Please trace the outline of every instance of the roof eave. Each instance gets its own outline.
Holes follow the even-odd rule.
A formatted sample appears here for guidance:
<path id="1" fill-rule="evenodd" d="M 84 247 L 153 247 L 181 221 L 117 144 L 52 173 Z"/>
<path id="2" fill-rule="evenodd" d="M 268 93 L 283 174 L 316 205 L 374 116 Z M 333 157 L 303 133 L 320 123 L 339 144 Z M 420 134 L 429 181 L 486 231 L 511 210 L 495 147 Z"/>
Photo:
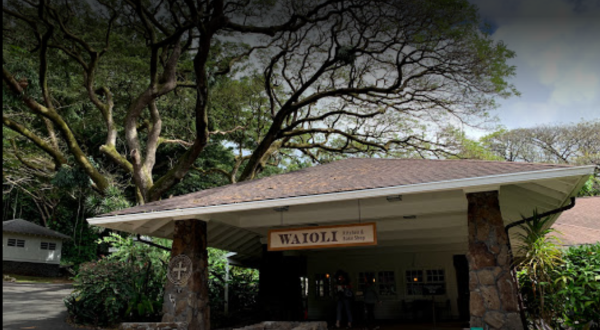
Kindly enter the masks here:
<path id="1" fill-rule="evenodd" d="M 166 219 L 196 219 L 209 220 L 208 216 L 212 214 L 288 206 L 378 197 L 403 194 L 409 194 L 463 189 L 474 190 L 479 187 L 486 187 L 540 180 L 566 177 L 592 175 L 596 165 L 587 165 L 545 170 L 522 172 L 452 180 L 368 189 L 313 195 L 281 198 L 276 199 L 208 206 L 150 212 L 98 217 L 87 219 L 89 225 L 102 226 L 107 224 L 131 221 Z"/>

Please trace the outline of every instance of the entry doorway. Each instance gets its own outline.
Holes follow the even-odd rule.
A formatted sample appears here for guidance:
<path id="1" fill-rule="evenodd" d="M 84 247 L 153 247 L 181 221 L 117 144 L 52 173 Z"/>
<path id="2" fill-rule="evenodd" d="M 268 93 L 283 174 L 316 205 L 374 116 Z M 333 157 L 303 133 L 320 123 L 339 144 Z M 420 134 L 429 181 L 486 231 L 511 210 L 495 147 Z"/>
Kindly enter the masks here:
<path id="1" fill-rule="evenodd" d="M 456 274 L 458 294 L 457 303 L 460 321 L 469 321 L 470 317 L 469 304 L 470 297 L 469 284 L 469 268 L 467 259 L 465 255 L 454 255 L 453 258 Z"/>

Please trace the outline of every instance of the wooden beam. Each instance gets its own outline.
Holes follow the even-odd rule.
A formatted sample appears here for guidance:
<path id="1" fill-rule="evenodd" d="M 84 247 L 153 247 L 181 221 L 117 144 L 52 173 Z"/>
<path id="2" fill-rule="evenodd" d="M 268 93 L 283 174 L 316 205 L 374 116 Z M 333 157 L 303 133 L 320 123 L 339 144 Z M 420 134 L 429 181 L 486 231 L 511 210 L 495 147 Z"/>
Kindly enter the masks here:
<path id="1" fill-rule="evenodd" d="M 545 197 L 540 195 L 536 193 L 531 192 L 523 188 L 516 186 L 508 186 L 504 188 L 503 193 L 513 194 L 514 198 L 523 199 L 529 200 L 534 206 L 539 207 L 543 207 L 547 209 L 552 209 L 560 206 L 562 201 L 554 199 L 546 195 Z"/>
<path id="2" fill-rule="evenodd" d="M 131 230 L 135 231 L 139 228 L 149 223 L 151 221 L 147 220 L 137 220 L 139 221 L 131 222 L 130 221 L 131 229 Z"/>
<path id="3" fill-rule="evenodd" d="M 446 215 L 439 214 L 433 215 L 418 216 L 414 219 L 407 219 L 399 218 L 376 221 L 377 225 L 377 231 L 380 232 L 406 230 L 431 229 L 445 228 L 459 226 L 466 226 L 467 222 L 467 217 L 466 213 L 460 212 L 457 212 Z"/>
<path id="4" fill-rule="evenodd" d="M 554 179 L 550 180 L 536 181 L 535 183 L 545 187 L 553 190 L 562 192 L 565 194 L 567 194 L 573 189 L 574 185 L 573 183 L 567 183 L 560 180 Z"/>
<path id="5" fill-rule="evenodd" d="M 462 243 L 466 243 L 468 240 L 466 236 L 464 237 L 454 236 L 452 237 L 440 237 L 432 239 L 413 239 L 393 240 L 379 241 L 378 246 L 386 247 L 389 246 L 415 246 L 437 244 L 447 244 Z"/>
<path id="6" fill-rule="evenodd" d="M 148 231 L 149 231 L 150 234 L 154 233 L 154 232 L 159 230 L 165 226 L 170 222 L 173 220 L 165 219 L 163 220 L 158 220 L 154 222 L 152 226 L 150 226 Z"/>
<path id="7" fill-rule="evenodd" d="M 360 257 L 378 255 L 396 255 L 409 254 L 421 252 L 439 252 L 441 251 L 454 254 L 465 254 L 467 251 L 467 243 L 466 241 L 462 243 L 433 243 L 428 245 L 408 246 L 388 246 L 364 247 L 357 247 L 340 249 L 320 250 L 312 250 L 305 253 L 311 258 L 320 259 L 334 259 L 343 257 L 346 258 Z"/>
<path id="8" fill-rule="evenodd" d="M 245 235 L 247 235 L 247 232 L 240 230 L 234 230 L 232 227 L 232 230 L 223 235 L 218 239 L 211 242 L 211 246 L 227 250 L 225 247 L 229 244 L 224 244 L 222 243 L 227 242 L 229 241 L 234 242 L 236 241 Z"/>
<path id="9" fill-rule="evenodd" d="M 238 239 L 230 245 L 228 245 L 223 249 L 234 252 L 239 252 L 241 251 L 240 247 L 247 244 L 248 242 L 257 241 L 258 239 L 258 235 L 253 235 L 247 232 L 246 231 L 245 235 Z"/>
<path id="10" fill-rule="evenodd" d="M 535 192 L 539 194 L 547 195 L 558 201 L 562 201 L 567 197 L 566 193 L 538 184 L 540 183 L 533 182 L 529 182 L 531 183 L 522 183 L 518 185 L 518 186 L 528 190 L 531 191 Z"/>
<path id="11" fill-rule="evenodd" d="M 231 227 L 224 225 L 220 224 L 208 232 L 208 240 L 209 246 L 214 240 L 214 239 L 231 230 Z"/>
<path id="12" fill-rule="evenodd" d="M 443 212 L 449 213 L 466 212 L 467 206 L 466 200 L 462 192 L 451 194 L 424 194 L 417 196 L 405 196 L 402 201 L 388 202 L 384 197 L 376 200 L 361 200 L 359 210 L 358 201 L 349 201 L 316 205 L 290 207 L 288 212 L 276 212 L 272 210 L 263 210 L 240 216 L 238 226 L 244 228 L 281 227 L 314 224 L 320 224 L 358 221 L 359 217 L 363 222 L 389 218 L 399 218 L 403 216 L 420 215 Z"/>
<path id="13" fill-rule="evenodd" d="M 524 217 L 528 217 L 533 215 L 533 211 L 537 208 L 539 213 L 545 212 L 556 207 L 551 207 L 544 205 L 535 205 L 529 200 L 520 196 L 511 195 L 509 194 L 505 195 L 501 194 L 500 198 L 502 217 L 509 223 L 513 221 L 522 219 Z"/>
<path id="14" fill-rule="evenodd" d="M 411 239 L 422 239 L 427 240 L 440 238 L 453 237 L 466 237 L 468 233 L 467 225 L 466 223 L 462 225 L 438 229 L 416 230 L 395 231 L 385 232 L 378 233 L 378 241 L 400 240 Z"/>

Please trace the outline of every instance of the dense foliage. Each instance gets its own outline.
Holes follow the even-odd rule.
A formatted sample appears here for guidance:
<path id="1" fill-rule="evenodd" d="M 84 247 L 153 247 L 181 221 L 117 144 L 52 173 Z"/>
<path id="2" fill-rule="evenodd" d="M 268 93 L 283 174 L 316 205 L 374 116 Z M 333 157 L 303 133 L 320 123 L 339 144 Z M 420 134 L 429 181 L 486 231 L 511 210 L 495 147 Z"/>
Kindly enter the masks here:
<path id="1" fill-rule="evenodd" d="M 219 184 L 254 179 L 269 167 L 296 160 L 316 162 L 347 155 L 387 155 L 390 151 L 412 155 L 444 154 L 444 145 L 431 134 L 449 122 L 477 123 L 488 118 L 488 111 L 496 108 L 495 98 L 517 94 L 509 79 L 516 69 L 506 62 L 515 55 L 503 43 L 494 41 L 483 27 L 475 6 L 466 0 L 426 1 L 355 0 L 349 1 L 294 0 L 272 1 L 142 1 L 120 0 L 100 1 L 54 0 L 35 2 L 11 0 L 3 2 L 3 127 L 11 132 L 14 143 L 6 143 L 4 151 L 10 153 L 13 165 L 10 180 L 14 183 L 25 174 L 52 177 L 64 167 L 83 171 L 95 191 L 103 196 L 113 185 L 123 189 L 130 202 L 145 203 L 167 197 L 192 173 L 215 177 Z"/>
<path id="2" fill-rule="evenodd" d="M 254 269 L 249 269 L 233 266 L 229 266 L 229 276 L 226 275 L 227 271 L 226 251 L 215 249 L 209 249 L 209 286 L 210 294 L 209 301 L 211 309 L 211 326 L 215 328 L 219 328 L 231 326 L 237 324 L 247 324 L 256 319 L 258 306 L 257 302 L 258 294 L 258 271 Z M 228 310 L 226 310 L 225 292 L 226 284 L 228 292 Z"/>
<path id="3" fill-rule="evenodd" d="M 111 325 L 121 321 L 160 321 L 166 273 L 166 265 L 170 254 L 146 245 L 136 244 L 131 238 L 125 239 L 116 234 L 112 234 L 101 242 L 111 244 L 116 252 L 95 262 L 83 263 L 74 279 L 74 292 L 64 300 L 72 321 L 79 324 L 88 324 L 96 326 Z"/>
<path id="4" fill-rule="evenodd" d="M 167 266 L 171 253 L 162 249 L 137 242 L 130 237 L 124 237 L 114 233 L 101 239 L 96 243 L 111 246 L 113 252 L 97 261 L 82 264 L 74 280 L 74 292 L 64 300 L 72 322 L 97 326 L 113 325 L 125 321 L 160 321 L 161 317 Z M 211 309 L 211 325 L 216 326 L 227 326 L 253 317 L 256 307 L 256 300 L 258 288 L 258 274 L 257 270 L 231 267 L 227 276 L 226 252 L 209 248 L 209 298 Z M 225 312 L 225 285 L 229 285 L 229 311 Z M 153 242 L 168 248 L 171 242 L 163 239 L 154 239 Z"/>
<path id="5" fill-rule="evenodd" d="M 560 249 L 556 238 L 550 235 L 553 231 L 544 225 L 549 219 L 535 219 L 532 223 L 525 225 L 523 239 L 522 253 L 524 257 L 518 266 L 518 276 L 522 294 L 525 303 L 528 320 L 533 328 L 544 328 L 548 326 L 558 329 L 600 329 L 600 317 L 598 313 L 600 309 L 600 244 L 571 247 L 567 250 Z"/>

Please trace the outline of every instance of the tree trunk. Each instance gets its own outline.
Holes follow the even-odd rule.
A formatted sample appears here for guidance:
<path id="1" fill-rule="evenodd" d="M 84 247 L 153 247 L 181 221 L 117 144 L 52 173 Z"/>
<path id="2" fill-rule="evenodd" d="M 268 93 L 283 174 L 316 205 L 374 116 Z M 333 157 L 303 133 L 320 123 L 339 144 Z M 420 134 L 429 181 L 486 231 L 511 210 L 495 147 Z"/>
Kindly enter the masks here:
<path id="1" fill-rule="evenodd" d="M 207 231 L 207 223 L 200 220 L 180 220 L 175 222 L 175 228 L 171 256 L 172 260 L 168 268 L 169 278 L 166 285 L 163 307 L 163 322 L 186 322 L 189 330 L 210 330 L 209 294 L 208 281 Z"/>

